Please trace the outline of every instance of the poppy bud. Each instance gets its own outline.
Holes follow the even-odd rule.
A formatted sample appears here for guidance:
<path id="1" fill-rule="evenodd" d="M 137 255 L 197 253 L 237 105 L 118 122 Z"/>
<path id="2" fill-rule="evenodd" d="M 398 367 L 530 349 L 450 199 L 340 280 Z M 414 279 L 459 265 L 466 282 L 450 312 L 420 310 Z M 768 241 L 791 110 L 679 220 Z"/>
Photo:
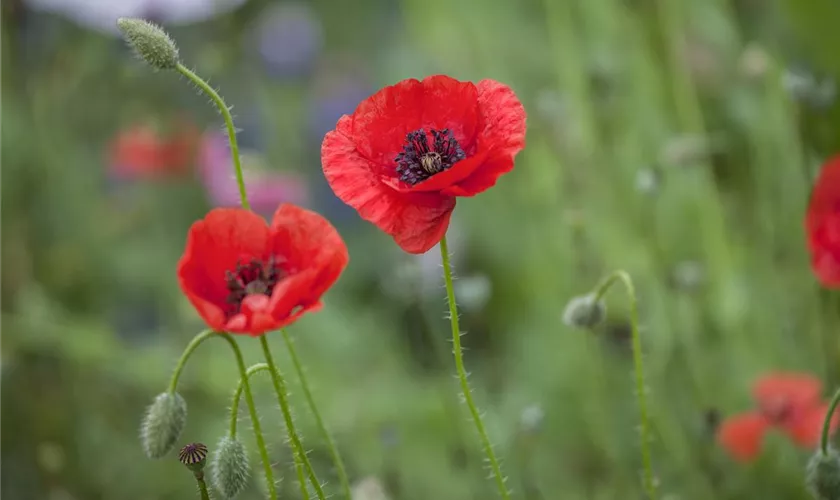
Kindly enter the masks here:
<path id="1" fill-rule="evenodd" d="M 174 42 L 161 27 L 144 20 L 131 18 L 118 18 L 117 24 L 127 42 L 139 57 L 154 68 L 164 70 L 175 69 L 179 61 L 178 49 Z"/>
<path id="2" fill-rule="evenodd" d="M 565 309 L 563 315 L 563 320 L 566 325 L 578 328 L 588 329 L 596 326 L 603 321 L 606 315 L 606 306 L 604 302 L 600 300 L 596 301 L 594 295 L 590 294 L 588 295 L 576 297 L 570 300 Z"/>
<path id="3" fill-rule="evenodd" d="M 201 443 L 192 443 L 185 446 L 180 450 L 178 455 L 179 461 L 195 473 L 200 473 L 204 468 L 208 451 L 207 446 Z"/>
<path id="4" fill-rule="evenodd" d="M 807 465 L 806 480 L 807 485 L 810 491 L 816 500 L 836 500 L 840 499 L 840 455 L 832 447 L 826 455 L 819 451 L 816 452 Z"/>
<path id="5" fill-rule="evenodd" d="M 224 498 L 233 498 L 244 489 L 249 475 L 249 467 L 247 455 L 244 445 L 234 437 L 226 436 L 221 439 L 213 456 L 211 467 L 211 480 L 214 486 Z"/>
<path id="6" fill-rule="evenodd" d="M 181 433 L 186 423 L 187 409 L 186 403 L 182 397 L 176 393 L 165 392 L 158 395 L 148 408 L 141 426 L 141 438 L 144 451 L 149 458 L 156 459 L 163 457 L 171 450 Z"/>

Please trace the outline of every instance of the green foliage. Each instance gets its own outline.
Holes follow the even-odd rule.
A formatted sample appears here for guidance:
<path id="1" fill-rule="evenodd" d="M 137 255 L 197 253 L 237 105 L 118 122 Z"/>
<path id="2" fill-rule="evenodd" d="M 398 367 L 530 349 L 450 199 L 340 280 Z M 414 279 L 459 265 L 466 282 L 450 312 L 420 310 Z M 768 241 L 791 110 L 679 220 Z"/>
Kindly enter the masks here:
<path id="1" fill-rule="evenodd" d="M 737 464 L 714 443 L 715 420 L 749 408 L 751 379 L 771 369 L 814 371 L 829 386 L 840 384 L 840 296 L 819 288 L 809 270 L 801 221 L 818 164 L 840 148 L 840 106 L 789 91 L 786 70 L 802 63 L 819 79 L 840 78 L 830 2 L 705 1 L 566 1 L 404 0 L 396 12 L 383 1 L 313 2 L 324 19 L 327 51 L 312 77 L 269 79 L 246 47 L 261 1 L 221 18 L 172 30 L 182 49 L 234 106 L 238 126 L 258 136 L 270 168 L 297 172 L 318 185 L 318 138 L 306 138 L 308 105 L 329 88 L 360 72 L 379 86 L 439 71 L 464 79 L 495 78 L 513 86 L 529 111 L 528 145 L 513 172 L 481 196 L 460 200 L 453 222 L 463 245 L 455 250 L 455 270 L 460 277 L 487 276 L 492 288 L 485 304 L 461 311 L 465 358 L 476 398 L 516 499 L 636 498 L 641 495 L 636 408 L 625 298 L 612 291 L 606 320 L 590 334 L 563 324 L 563 306 L 615 268 L 627 269 L 637 283 L 653 431 L 653 459 L 662 494 L 687 499 L 808 499 L 803 471 L 809 454 L 771 433 L 758 462 Z M 175 460 L 146 461 L 137 440 L 137 421 L 150 397 L 164 389 L 178 354 L 202 325 L 177 288 L 174 272 L 188 226 L 210 207 L 203 188 L 191 178 L 167 182 L 135 182 L 106 190 L 106 151 L 117 130 L 137 120 L 165 121 L 185 111 L 210 130 L 222 126 L 214 111 L 185 82 L 131 63 L 119 39 L 81 29 L 60 18 L 37 14 L 41 33 L 10 15 L 3 18 L 2 195 L 2 494 L 11 498 L 191 498 L 195 485 Z M 427 288 L 420 259 L 401 255 L 389 238 L 353 218 L 329 215 L 349 242 L 351 265 L 320 311 L 292 327 L 317 400 L 355 482 L 375 475 L 393 500 L 494 498 L 482 453 L 456 392 L 439 281 Z M 191 411 L 181 440 L 205 442 L 227 430 L 226 408 L 238 377 L 226 346 L 209 343 L 195 353 L 178 386 Z M 267 378 L 253 384 L 278 477 L 294 477 L 291 455 Z M 335 492 L 331 461 L 295 381 L 290 377 L 291 401 L 313 465 Z M 292 373 L 279 337 L 271 337 L 281 370 Z M 280 482 L 281 498 L 298 498 L 294 480 Z M 246 359 L 259 359 L 259 346 L 243 338 Z M 252 480 L 239 498 L 261 498 Z M 250 440 L 243 411 L 240 435 Z"/>

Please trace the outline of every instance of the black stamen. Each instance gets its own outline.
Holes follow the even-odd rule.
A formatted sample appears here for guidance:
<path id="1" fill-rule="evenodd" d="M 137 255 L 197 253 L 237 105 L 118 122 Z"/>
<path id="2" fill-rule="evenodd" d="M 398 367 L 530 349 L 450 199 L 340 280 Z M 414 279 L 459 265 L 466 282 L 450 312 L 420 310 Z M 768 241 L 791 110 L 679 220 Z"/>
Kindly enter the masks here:
<path id="1" fill-rule="evenodd" d="M 397 165 L 396 170 L 399 176 L 400 180 L 410 185 L 414 185 L 438 173 L 448 169 L 453 165 L 467 157 L 457 141 L 450 129 L 435 130 L 429 129 L 434 141 L 431 149 L 425 129 L 419 129 L 408 134 L 402 151 L 394 158 Z"/>
<path id="2" fill-rule="evenodd" d="M 235 271 L 226 271 L 225 275 L 226 285 L 229 294 L 226 300 L 230 307 L 228 314 L 233 315 L 239 312 L 242 300 L 248 295 L 259 294 L 270 296 L 275 285 L 286 275 L 276 261 L 275 256 L 270 256 L 266 263 L 254 258 L 248 264 L 237 263 Z"/>

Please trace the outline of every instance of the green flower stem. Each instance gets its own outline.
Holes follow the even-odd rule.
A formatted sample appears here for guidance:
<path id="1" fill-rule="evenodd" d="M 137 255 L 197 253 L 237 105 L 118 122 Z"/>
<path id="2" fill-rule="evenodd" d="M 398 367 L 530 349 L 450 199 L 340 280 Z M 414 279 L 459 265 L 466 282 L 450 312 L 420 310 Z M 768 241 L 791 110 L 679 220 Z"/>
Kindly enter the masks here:
<path id="1" fill-rule="evenodd" d="M 612 273 L 597 286 L 593 294 L 595 303 L 601 300 L 612 285 L 619 281 L 623 283 L 630 301 L 630 319 L 632 335 L 632 346 L 637 397 L 639 409 L 640 423 L 640 446 L 644 471 L 643 482 L 646 493 L 650 499 L 656 499 L 656 486 L 654 478 L 649 444 L 650 440 L 649 435 L 650 429 L 646 398 L 646 391 L 643 366 L 642 348 L 639 331 L 637 295 L 631 278 L 627 272 L 619 270 Z"/>
<path id="2" fill-rule="evenodd" d="M 830 435 L 832 417 L 840 401 L 840 388 L 835 393 L 831 401 L 823 424 L 821 436 L 820 449 L 823 456 L 827 456 L 828 454 L 829 439 Z"/>
<path id="3" fill-rule="evenodd" d="M 339 453 L 336 445 L 331 435 L 328 431 L 324 423 L 313 397 L 306 378 L 304 370 L 295 349 L 293 340 L 286 329 L 282 329 L 282 334 L 291 359 L 300 381 L 302 389 L 310 409 L 314 417 L 322 437 L 326 442 L 335 465 L 340 480 L 344 495 L 347 500 L 352 500 L 352 495 L 349 481 L 344 464 Z"/>
<path id="4" fill-rule="evenodd" d="M 194 337 L 189 343 L 183 352 L 174 370 L 169 384 L 168 391 L 171 394 L 175 393 L 180 376 L 189 358 L 201 343 L 207 339 L 216 335 L 216 332 L 212 330 L 205 330 Z"/>
<path id="5" fill-rule="evenodd" d="M 319 500 L 326 500 L 322 487 L 309 461 L 295 427 L 287 397 L 286 385 L 282 375 L 276 366 L 265 335 L 260 337 L 260 341 L 269 370 L 280 407 L 284 417 L 295 459 L 295 466 L 300 484 L 301 491 L 305 499 L 309 499 L 305 474 L 309 476 L 310 481 L 315 489 Z"/>
<path id="6" fill-rule="evenodd" d="M 245 377 L 241 378 L 233 396 L 230 413 L 230 429 L 229 433 L 231 437 L 236 437 L 237 430 L 239 403 L 240 399 L 246 380 L 248 380 L 257 372 L 269 370 L 268 365 L 264 363 L 259 363 L 249 367 L 246 372 Z"/>
<path id="7" fill-rule="evenodd" d="M 449 309 L 453 343 L 453 350 L 456 367 L 464 399 L 471 413 L 474 423 L 482 442 L 484 450 L 491 467 L 501 498 L 506 499 L 510 498 L 501 469 L 486 431 L 479 412 L 473 400 L 464 365 L 460 337 L 460 329 L 449 254 L 445 235 L 440 242 L 440 248 Z"/>
<path id="8" fill-rule="evenodd" d="M 210 500 L 208 489 L 205 481 L 203 472 L 195 473 L 195 478 L 199 489 L 200 495 L 201 500 Z"/>
<path id="9" fill-rule="evenodd" d="M 236 341 L 227 333 L 205 330 L 193 338 L 187 346 L 177 364 L 170 381 L 169 392 L 174 394 L 181 373 L 188 359 L 198 346 L 206 339 L 217 336 L 227 341 L 234 353 L 240 373 L 240 385 L 237 389 L 237 394 L 244 391 L 252 422 L 255 437 L 264 467 L 266 480 L 270 499 L 274 500 L 278 498 L 271 464 L 262 432 L 252 393 L 248 381 L 247 371 L 241 351 Z M 235 424 L 231 426 L 235 436 Z"/>
<path id="10" fill-rule="evenodd" d="M 270 499 L 274 500 L 278 499 L 272 467 L 263 435 L 261 429 L 260 421 L 257 412 L 249 382 L 245 362 L 237 342 L 232 336 L 226 333 L 219 333 L 231 346 L 235 355 L 240 374 L 240 380 L 248 407 L 257 444 L 260 453 L 264 468 L 266 483 Z"/>
<path id="11" fill-rule="evenodd" d="M 234 164 L 236 176 L 242 207 L 250 211 L 244 179 L 236 136 L 236 131 L 230 111 L 228 107 L 220 95 L 205 81 L 193 72 L 178 62 L 176 68 L 179 72 L 190 80 L 211 98 L 224 118 L 230 144 L 231 154 Z"/>

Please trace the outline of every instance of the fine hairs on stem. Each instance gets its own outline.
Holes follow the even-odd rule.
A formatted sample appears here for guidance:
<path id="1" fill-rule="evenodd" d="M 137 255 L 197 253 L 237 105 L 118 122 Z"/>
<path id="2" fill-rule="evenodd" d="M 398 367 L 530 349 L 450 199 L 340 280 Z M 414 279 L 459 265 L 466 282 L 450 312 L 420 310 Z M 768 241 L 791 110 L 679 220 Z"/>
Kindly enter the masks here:
<path id="1" fill-rule="evenodd" d="M 640 424 L 640 447 L 644 471 L 643 476 L 643 485 L 649 499 L 654 500 L 656 496 L 656 486 L 653 471 L 649 444 L 650 440 L 649 433 L 650 433 L 643 365 L 642 348 L 639 330 L 638 307 L 635 288 L 629 274 L 622 270 L 614 272 L 602 281 L 591 295 L 593 304 L 599 304 L 602 298 L 614 283 L 621 282 L 624 286 L 630 301 L 630 319 L 632 334 L 632 347 L 634 366 L 637 399 L 639 408 Z"/>
<path id="2" fill-rule="evenodd" d="M 294 341 L 288 333 L 286 329 L 282 329 L 282 334 L 288 351 L 294 367 L 298 376 L 303 392 L 320 433 L 327 444 L 330 453 L 335 464 L 344 495 L 347 500 L 352 500 L 352 493 L 350 487 L 349 480 L 342 460 L 335 443 L 324 423 L 313 397 L 306 378 L 305 373 L 294 346 Z"/>
<path id="3" fill-rule="evenodd" d="M 233 351 L 240 374 L 241 392 L 244 392 L 252 423 L 253 430 L 264 468 L 269 497 L 272 500 L 278 500 L 273 472 L 252 393 L 248 382 L 247 371 L 241 351 L 235 339 L 226 333 L 216 332 L 212 330 L 207 330 L 195 336 L 185 349 L 173 373 L 170 383 L 169 391 L 174 392 L 181 373 L 188 359 L 199 345 L 205 340 L 212 337 L 219 337 L 225 339 Z M 235 425 L 233 431 L 235 432 Z"/>
<path id="4" fill-rule="evenodd" d="M 474 423 L 482 443 L 483 448 L 490 466 L 501 497 L 506 500 L 510 497 L 500 465 L 486 431 L 480 414 L 473 400 L 463 361 L 463 355 L 460 340 L 461 335 L 449 255 L 445 234 L 440 243 L 440 247 L 449 311 L 452 332 L 453 350 L 456 368 L 464 400 L 469 409 Z"/>
<path id="5" fill-rule="evenodd" d="M 325 496 L 321 485 L 303 449 L 300 438 L 295 430 L 285 392 L 285 385 L 272 359 L 269 348 L 264 336 L 260 338 L 275 390 L 287 425 L 287 429 L 294 453 L 296 470 L 300 484 L 301 492 L 304 499 L 310 498 L 306 482 L 305 475 L 309 476 L 319 500 L 325 500 Z M 250 211 L 236 136 L 236 130 L 228 107 L 220 95 L 200 77 L 179 62 L 175 69 L 187 78 L 210 97 L 219 110 L 223 117 L 228 134 L 232 159 L 242 207 Z M 247 392 L 247 377 L 243 366 L 242 377 L 246 379 L 245 384 Z M 269 489 L 274 489 L 273 482 Z"/>

